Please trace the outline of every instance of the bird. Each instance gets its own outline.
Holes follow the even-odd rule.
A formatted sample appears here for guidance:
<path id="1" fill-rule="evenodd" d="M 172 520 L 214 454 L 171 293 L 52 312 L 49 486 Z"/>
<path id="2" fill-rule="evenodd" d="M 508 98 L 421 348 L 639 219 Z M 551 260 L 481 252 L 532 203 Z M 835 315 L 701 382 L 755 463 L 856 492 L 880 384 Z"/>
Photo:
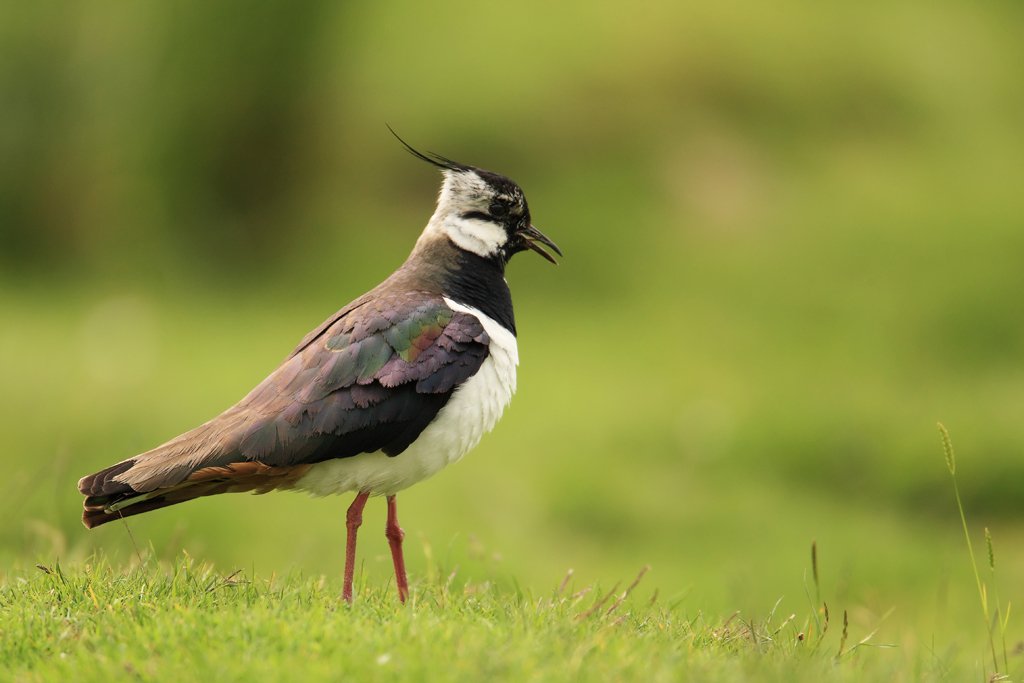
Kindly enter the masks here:
<path id="1" fill-rule="evenodd" d="M 510 290 L 504 273 L 512 256 L 530 249 L 555 265 L 563 252 L 534 225 L 522 187 L 507 177 L 433 153 L 416 150 L 391 130 L 408 152 L 440 170 L 442 182 L 435 209 L 405 262 L 380 284 L 337 311 L 305 336 L 274 371 L 236 404 L 214 418 L 154 448 L 79 479 L 78 490 L 85 496 L 82 522 L 88 528 L 209 495 L 231 492 L 305 491 L 315 496 L 356 492 L 347 512 L 343 599 L 351 604 L 357 534 L 368 497 L 384 496 L 387 504 L 386 536 L 392 557 L 399 600 L 404 603 L 409 593 L 396 500 L 397 494 L 464 457 L 497 422 L 515 391 L 518 360 L 517 334 Z"/>

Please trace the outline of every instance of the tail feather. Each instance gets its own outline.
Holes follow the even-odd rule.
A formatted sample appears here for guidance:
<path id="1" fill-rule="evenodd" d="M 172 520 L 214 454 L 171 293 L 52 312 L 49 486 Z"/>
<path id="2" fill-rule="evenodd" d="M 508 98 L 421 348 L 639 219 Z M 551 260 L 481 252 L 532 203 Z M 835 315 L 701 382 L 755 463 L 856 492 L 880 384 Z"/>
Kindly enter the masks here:
<path id="1" fill-rule="evenodd" d="M 131 492 L 132 488 L 126 484 L 115 480 L 114 477 L 132 468 L 136 460 L 132 458 L 121 462 L 88 476 L 82 478 L 78 483 L 79 491 L 87 496 L 105 496 Z"/>
<path id="2" fill-rule="evenodd" d="M 179 483 L 146 491 L 137 491 L 127 484 L 113 479 L 119 474 L 129 471 L 135 464 L 131 459 L 83 478 L 79 483 L 79 490 L 86 495 L 83 513 L 83 524 L 90 529 L 111 521 L 188 501 L 200 497 L 222 493 L 251 491 L 261 493 L 280 488 L 292 488 L 297 480 L 308 471 L 310 465 L 301 465 L 280 467 L 266 465 L 257 461 L 236 462 L 221 466 L 203 467 L 192 472 Z"/>
<path id="3" fill-rule="evenodd" d="M 121 518 L 178 503 L 206 494 L 198 490 L 186 493 L 191 487 L 187 482 L 197 470 L 221 458 L 228 462 L 241 459 L 231 439 L 238 417 L 237 411 L 233 409 L 155 448 L 82 478 L 78 485 L 80 492 L 85 495 L 83 521 L 86 527 L 90 528 Z"/>
<path id="4" fill-rule="evenodd" d="M 173 500 L 163 495 L 159 495 L 122 508 L 114 509 L 108 506 L 103 499 L 90 497 L 85 500 L 82 518 L 83 524 L 90 529 L 112 521 L 160 508 L 190 500 L 192 497 L 183 497 Z"/>

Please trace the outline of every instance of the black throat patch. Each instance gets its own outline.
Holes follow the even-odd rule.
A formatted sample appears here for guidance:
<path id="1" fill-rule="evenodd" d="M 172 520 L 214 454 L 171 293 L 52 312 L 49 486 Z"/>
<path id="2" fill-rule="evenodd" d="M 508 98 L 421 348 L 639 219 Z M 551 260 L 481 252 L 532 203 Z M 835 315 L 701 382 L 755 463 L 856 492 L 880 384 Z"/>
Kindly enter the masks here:
<path id="1" fill-rule="evenodd" d="M 456 302 L 477 309 L 500 324 L 516 336 L 516 329 L 510 291 L 504 277 L 504 263 L 496 259 L 482 257 L 467 251 L 456 248 L 456 265 L 445 274 L 443 286 L 444 294 Z"/>

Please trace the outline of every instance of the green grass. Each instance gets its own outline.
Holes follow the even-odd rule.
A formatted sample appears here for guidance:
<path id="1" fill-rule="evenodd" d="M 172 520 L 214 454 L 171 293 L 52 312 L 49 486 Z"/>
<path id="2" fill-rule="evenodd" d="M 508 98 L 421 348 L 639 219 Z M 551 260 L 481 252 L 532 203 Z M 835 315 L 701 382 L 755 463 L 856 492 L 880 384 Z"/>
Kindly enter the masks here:
<path id="1" fill-rule="evenodd" d="M 644 586 L 642 573 L 627 587 L 579 586 L 570 575 L 547 591 L 535 593 L 464 581 L 454 572 L 415 582 L 409 604 L 400 605 L 390 585 L 357 579 L 357 598 L 353 606 L 341 602 L 339 581 L 295 575 L 263 577 L 242 570 L 225 574 L 185 557 L 174 562 L 114 569 L 102 559 L 69 567 L 42 565 L 10 577 L 0 590 L 0 657 L 10 678 L 29 681 L 68 680 L 296 680 L 468 680 L 738 680 L 758 671 L 781 680 L 862 680 L 865 675 L 883 676 L 892 670 L 893 659 L 866 648 L 872 634 L 846 633 L 841 613 L 828 618 L 825 610 L 801 617 L 778 609 L 754 619 L 736 613 L 723 619 L 690 612 L 678 600 L 667 602 Z M 946 673 L 937 662 L 928 662 L 923 673 Z"/>
<path id="2" fill-rule="evenodd" d="M 953 483 L 954 495 L 963 530 L 967 552 L 974 575 L 985 626 L 988 630 L 989 643 L 992 659 L 993 674 L 990 680 L 995 681 L 1009 680 L 1010 666 L 1006 638 L 1011 608 L 1010 602 L 1004 608 L 1000 601 L 995 572 L 996 565 L 993 541 L 990 530 L 986 527 L 984 533 L 989 571 L 989 581 L 983 580 L 979 571 L 970 532 L 959 489 L 956 473 L 956 458 L 949 430 L 940 422 L 938 428 L 941 436 L 947 467 Z M 1001 662 L 997 648 L 997 632 L 1002 658 Z M 990 591 L 994 600 L 990 602 Z"/>
<path id="3" fill-rule="evenodd" d="M 664 596 L 644 582 L 651 568 L 645 565 L 630 583 L 579 585 L 572 570 L 548 590 L 539 592 L 499 581 L 464 578 L 459 569 L 437 562 L 430 544 L 424 543 L 422 579 L 414 580 L 408 602 L 401 605 L 389 580 L 369 577 L 381 562 L 363 564 L 357 576 L 354 605 L 341 601 L 339 578 L 308 578 L 298 573 L 262 576 L 253 569 L 222 572 L 187 555 L 161 562 L 151 548 L 143 557 L 129 528 L 125 527 L 136 554 L 133 561 L 112 564 L 101 554 L 66 567 L 57 562 L 9 572 L 0 582 L 0 657 L 5 675 L 20 681 L 133 679 L 138 680 L 296 680 L 562 680 L 729 681 L 750 679 L 787 681 L 964 680 L 1010 681 L 1017 662 L 1009 659 L 1007 644 L 1010 608 L 999 603 L 992 536 L 985 530 L 990 579 L 980 578 L 956 475 L 956 460 L 948 430 L 938 425 L 986 626 L 992 666 L 962 652 L 938 623 L 911 622 L 918 632 L 902 633 L 903 646 L 876 638 L 897 607 L 878 617 L 862 604 L 852 606 L 862 616 L 851 625 L 850 608 L 839 608 L 835 592 L 824 590 L 817 542 L 811 544 L 809 569 L 803 573 L 804 600 L 796 612 L 780 597 L 766 614 L 750 616 L 738 610 L 723 618 L 694 608 L 686 595 Z M 875 623 L 867 632 L 856 627 L 866 616 Z M 950 601 L 946 614 L 963 618 Z M 932 634 L 928 643 L 919 640 L 923 631 Z"/>

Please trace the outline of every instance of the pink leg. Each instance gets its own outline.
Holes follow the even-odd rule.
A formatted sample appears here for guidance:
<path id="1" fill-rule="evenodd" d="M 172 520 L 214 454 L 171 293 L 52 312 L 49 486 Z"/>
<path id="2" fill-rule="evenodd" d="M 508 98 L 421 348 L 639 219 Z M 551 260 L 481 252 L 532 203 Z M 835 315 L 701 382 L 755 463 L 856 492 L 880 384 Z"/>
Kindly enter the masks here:
<path id="1" fill-rule="evenodd" d="M 392 495 L 387 497 L 387 520 L 385 534 L 388 540 L 393 559 L 397 587 L 400 601 L 404 603 L 408 595 L 408 584 L 402 548 L 402 542 L 405 534 L 399 525 L 397 517 L 396 497 Z"/>
<path id="2" fill-rule="evenodd" d="M 353 501 L 348 509 L 346 517 L 347 537 L 343 592 L 343 598 L 348 604 L 352 602 L 352 590 L 354 574 L 356 543 L 357 531 L 362 522 L 362 512 L 369 496 L 369 492 L 360 492 Z"/>

